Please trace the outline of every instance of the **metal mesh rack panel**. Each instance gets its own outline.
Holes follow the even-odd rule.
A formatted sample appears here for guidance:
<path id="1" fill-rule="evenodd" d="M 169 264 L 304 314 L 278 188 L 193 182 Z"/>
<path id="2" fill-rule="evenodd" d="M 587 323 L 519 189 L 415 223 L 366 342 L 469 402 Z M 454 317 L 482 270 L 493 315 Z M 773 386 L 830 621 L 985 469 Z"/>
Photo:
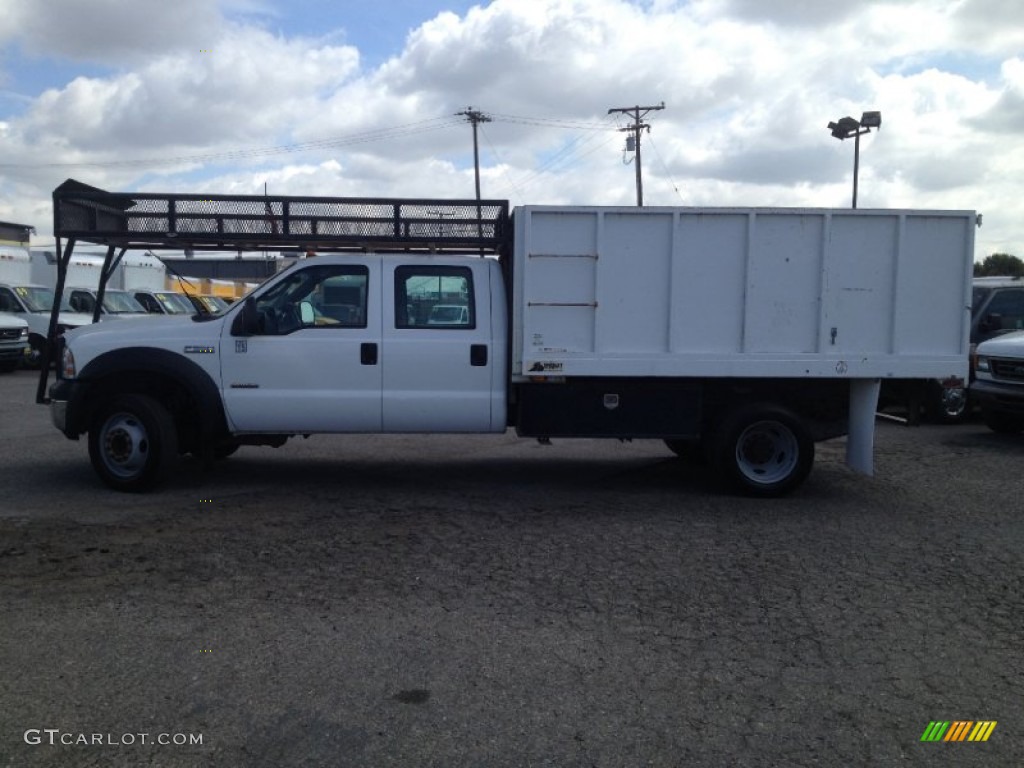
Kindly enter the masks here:
<path id="1" fill-rule="evenodd" d="M 313 248 L 322 251 L 391 248 L 434 251 L 501 252 L 509 235 L 509 207 L 507 201 L 440 200 L 259 196 L 209 196 L 185 194 L 111 193 L 70 180 L 54 190 L 54 230 L 55 236 L 121 247 L 274 250 Z"/>

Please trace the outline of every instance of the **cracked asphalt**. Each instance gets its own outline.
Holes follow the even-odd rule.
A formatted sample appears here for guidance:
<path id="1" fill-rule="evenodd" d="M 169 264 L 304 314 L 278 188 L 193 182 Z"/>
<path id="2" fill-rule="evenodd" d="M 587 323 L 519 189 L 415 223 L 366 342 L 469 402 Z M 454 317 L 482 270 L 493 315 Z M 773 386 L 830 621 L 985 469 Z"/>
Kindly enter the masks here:
<path id="1" fill-rule="evenodd" d="M 657 442 L 556 441 L 551 447 L 512 437 L 316 437 L 277 449 L 247 447 L 209 471 L 186 459 L 169 487 L 148 496 L 119 495 L 102 488 L 90 470 L 85 444 L 67 441 L 51 427 L 46 409 L 33 404 L 35 377 L 20 371 L 0 381 L 0 766 L 1015 766 L 1024 763 L 1024 474 L 1024 439 L 993 435 L 981 425 L 906 427 L 880 422 L 875 478 L 857 477 L 842 464 L 843 440 L 821 444 L 811 479 L 789 499 L 759 501 L 720 494 L 698 468 L 676 460 Z M 995 720 L 999 723 L 986 743 L 920 743 L 932 720 Z M 157 736 L 198 736 L 202 744 L 154 744 Z"/>

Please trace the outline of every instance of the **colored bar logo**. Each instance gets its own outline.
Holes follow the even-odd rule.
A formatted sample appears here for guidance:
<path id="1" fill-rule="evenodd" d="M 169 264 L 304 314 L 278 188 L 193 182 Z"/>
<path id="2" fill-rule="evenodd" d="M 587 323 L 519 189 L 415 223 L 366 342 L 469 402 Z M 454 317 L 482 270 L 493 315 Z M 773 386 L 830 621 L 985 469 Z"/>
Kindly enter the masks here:
<path id="1" fill-rule="evenodd" d="M 930 721 L 919 741 L 926 742 L 961 742 L 966 741 L 977 742 L 988 741 L 998 721 Z"/>

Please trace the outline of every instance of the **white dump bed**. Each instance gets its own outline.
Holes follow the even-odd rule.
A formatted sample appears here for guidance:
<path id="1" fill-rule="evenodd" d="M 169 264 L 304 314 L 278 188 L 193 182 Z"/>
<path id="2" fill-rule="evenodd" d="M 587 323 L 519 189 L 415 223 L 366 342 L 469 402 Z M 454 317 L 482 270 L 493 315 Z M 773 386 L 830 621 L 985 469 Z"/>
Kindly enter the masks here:
<path id="1" fill-rule="evenodd" d="M 513 375 L 619 376 L 886 377 L 966 377 L 975 214 L 970 211 L 726 208 L 628 208 L 527 206 L 514 213 Z"/>

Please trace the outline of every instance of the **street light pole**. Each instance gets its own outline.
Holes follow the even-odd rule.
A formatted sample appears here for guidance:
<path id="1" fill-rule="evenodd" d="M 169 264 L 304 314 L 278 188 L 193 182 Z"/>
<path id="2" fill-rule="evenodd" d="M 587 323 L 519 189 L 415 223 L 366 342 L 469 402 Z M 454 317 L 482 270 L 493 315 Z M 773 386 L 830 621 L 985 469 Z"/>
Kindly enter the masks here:
<path id="1" fill-rule="evenodd" d="M 862 134 L 859 130 L 855 135 L 855 149 L 854 160 L 853 185 L 852 208 L 857 209 L 858 186 L 859 166 L 859 152 L 860 138 Z"/>
<path id="2" fill-rule="evenodd" d="M 828 127 L 835 138 L 842 140 L 853 137 L 855 142 L 852 206 L 853 210 L 857 208 L 859 167 L 859 155 L 860 137 L 865 134 L 870 133 L 872 127 L 880 131 L 881 123 L 881 114 L 877 111 L 869 111 L 863 113 L 860 121 L 848 116 L 844 117 L 837 121 L 828 123 Z"/>

